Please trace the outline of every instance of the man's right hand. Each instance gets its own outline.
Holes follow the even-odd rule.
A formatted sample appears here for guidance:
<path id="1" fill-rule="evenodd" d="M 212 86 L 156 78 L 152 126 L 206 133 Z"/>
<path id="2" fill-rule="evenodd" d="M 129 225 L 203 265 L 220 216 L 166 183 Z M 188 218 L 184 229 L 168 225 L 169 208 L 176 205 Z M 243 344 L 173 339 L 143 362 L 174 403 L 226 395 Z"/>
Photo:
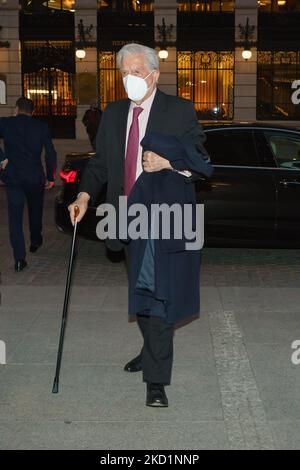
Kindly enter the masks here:
<path id="1" fill-rule="evenodd" d="M 75 223 L 75 206 L 79 206 L 79 213 L 77 217 L 77 222 L 80 222 L 87 210 L 90 197 L 88 193 L 82 192 L 72 204 L 68 206 L 68 209 L 70 213 L 70 217 L 73 227 Z"/>
<path id="2" fill-rule="evenodd" d="M 8 159 L 4 159 L 4 160 L 0 162 L 1 168 L 2 170 L 6 170 L 5 169 L 8 163 Z"/>

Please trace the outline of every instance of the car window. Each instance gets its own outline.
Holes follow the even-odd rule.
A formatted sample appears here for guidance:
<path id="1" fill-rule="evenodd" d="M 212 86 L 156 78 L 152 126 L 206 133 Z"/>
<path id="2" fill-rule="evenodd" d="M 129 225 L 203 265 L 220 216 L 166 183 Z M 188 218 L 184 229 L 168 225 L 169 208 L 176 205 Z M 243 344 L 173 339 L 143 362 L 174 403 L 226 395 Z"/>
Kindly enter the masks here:
<path id="1" fill-rule="evenodd" d="M 260 164 L 255 146 L 254 138 L 252 130 L 246 129 L 233 129 L 219 130 L 211 130 L 206 132 L 207 141 L 205 142 L 205 146 L 211 158 L 212 163 L 216 165 L 252 166 L 260 166 Z"/>
<path id="2" fill-rule="evenodd" d="M 292 169 L 300 169 L 300 137 L 284 132 L 268 131 L 264 131 L 265 135 L 270 148 L 279 167 L 283 168 Z"/>

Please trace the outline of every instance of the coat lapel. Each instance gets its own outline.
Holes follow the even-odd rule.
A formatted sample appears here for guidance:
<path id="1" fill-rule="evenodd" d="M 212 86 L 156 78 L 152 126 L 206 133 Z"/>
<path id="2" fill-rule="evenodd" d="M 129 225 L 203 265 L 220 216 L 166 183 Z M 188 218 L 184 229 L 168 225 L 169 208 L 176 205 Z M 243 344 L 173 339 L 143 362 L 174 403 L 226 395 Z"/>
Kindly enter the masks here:
<path id="1" fill-rule="evenodd" d="M 146 133 L 150 131 L 160 131 L 166 118 L 167 106 L 166 95 L 158 89 L 157 90 L 151 109 L 146 129 Z M 118 125 L 118 135 L 121 137 L 118 139 L 119 145 L 118 151 L 117 153 L 120 159 L 122 159 L 124 169 L 125 150 L 126 146 L 126 140 L 127 122 L 129 109 L 131 101 L 129 99 L 121 100 L 117 111 L 118 113 L 117 119 Z"/>
<path id="2" fill-rule="evenodd" d="M 130 105 L 130 101 L 131 100 L 127 99 L 120 102 L 120 106 L 118 110 L 118 134 L 120 137 L 118 140 L 119 144 L 119 148 L 117 153 L 119 157 L 122 161 L 124 166 L 126 139 L 127 124 L 128 114 Z"/>
<path id="3" fill-rule="evenodd" d="M 164 126 L 164 122 L 166 118 L 167 104 L 166 95 L 158 89 L 157 90 L 151 109 L 148 121 L 146 130 L 146 134 L 151 131 L 155 131 L 159 132 Z"/>

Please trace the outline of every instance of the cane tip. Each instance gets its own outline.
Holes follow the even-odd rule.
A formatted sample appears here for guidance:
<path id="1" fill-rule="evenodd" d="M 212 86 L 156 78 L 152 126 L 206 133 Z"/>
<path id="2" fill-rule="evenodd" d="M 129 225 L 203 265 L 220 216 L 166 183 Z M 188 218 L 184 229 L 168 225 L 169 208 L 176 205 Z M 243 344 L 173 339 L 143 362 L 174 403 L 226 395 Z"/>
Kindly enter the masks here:
<path id="1" fill-rule="evenodd" d="M 52 393 L 58 393 L 58 381 L 55 381 L 53 385 Z"/>

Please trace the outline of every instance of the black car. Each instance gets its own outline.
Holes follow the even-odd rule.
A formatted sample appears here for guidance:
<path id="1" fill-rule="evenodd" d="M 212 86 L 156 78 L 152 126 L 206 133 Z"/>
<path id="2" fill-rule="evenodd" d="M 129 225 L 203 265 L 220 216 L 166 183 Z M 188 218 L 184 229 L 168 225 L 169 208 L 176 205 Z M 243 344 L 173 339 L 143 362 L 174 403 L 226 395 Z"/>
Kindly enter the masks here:
<path id="1" fill-rule="evenodd" d="M 205 203 L 205 246 L 255 246 L 259 247 L 276 246 L 300 246 L 300 131 L 283 127 L 258 124 L 224 124 L 220 125 L 203 125 L 207 139 L 205 146 L 210 155 L 214 168 L 214 174 L 208 182 L 196 182 L 197 200 Z M 61 192 L 56 198 L 55 213 L 56 225 L 61 231 L 68 232 L 72 230 L 67 207 L 76 197 L 81 174 L 89 159 L 94 157 L 92 153 L 68 154 L 60 174 L 64 183 Z M 105 200 L 105 189 L 96 202 L 94 207 L 90 207 L 78 227 L 78 231 L 83 237 L 96 239 L 95 228 L 99 220 L 96 216 L 96 207 Z"/>

